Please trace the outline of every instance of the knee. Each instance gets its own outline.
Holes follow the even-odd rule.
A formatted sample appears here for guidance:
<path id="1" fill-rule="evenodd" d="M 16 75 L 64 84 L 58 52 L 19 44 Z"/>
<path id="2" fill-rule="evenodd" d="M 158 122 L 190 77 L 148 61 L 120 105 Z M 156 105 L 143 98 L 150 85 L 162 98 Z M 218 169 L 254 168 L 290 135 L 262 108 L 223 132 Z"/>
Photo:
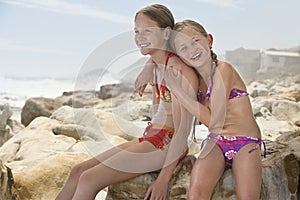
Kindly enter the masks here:
<path id="1" fill-rule="evenodd" d="M 202 190 L 198 188 L 190 188 L 190 190 L 188 192 L 188 200 L 209 200 L 211 195 L 210 194 L 207 190 L 207 192 L 205 192 Z"/>
<path id="2" fill-rule="evenodd" d="M 238 193 L 237 195 L 237 199 L 244 200 L 258 200 L 260 199 L 260 195 L 256 193 L 255 195 L 255 193 L 251 194 L 245 193 L 242 194 Z"/>
<path id="3" fill-rule="evenodd" d="M 82 165 L 80 164 L 75 165 L 72 169 L 71 169 L 69 177 L 71 179 L 78 179 L 84 171 L 84 169 Z"/>
<path id="4" fill-rule="evenodd" d="M 95 174 L 88 170 L 81 173 L 81 174 L 78 180 L 78 187 L 82 188 L 80 189 L 86 191 L 87 191 L 91 194 L 92 194 L 96 195 L 99 191 L 107 186 L 103 181 L 98 181 L 100 180 L 95 181 Z"/>
<path id="5" fill-rule="evenodd" d="M 83 184 L 84 185 L 89 182 L 90 182 L 89 179 L 90 181 L 90 176 L 88 171 L 85 171 L 81 173 L 79 177 L 78 184 Z"/>

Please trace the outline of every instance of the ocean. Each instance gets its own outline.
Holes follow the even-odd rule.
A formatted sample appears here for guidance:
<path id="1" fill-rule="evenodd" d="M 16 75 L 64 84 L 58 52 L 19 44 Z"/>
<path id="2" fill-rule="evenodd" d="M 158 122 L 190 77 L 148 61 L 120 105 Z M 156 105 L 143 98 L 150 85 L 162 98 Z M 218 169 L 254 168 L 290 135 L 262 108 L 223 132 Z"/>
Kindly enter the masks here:
<path id="1" fill-rule="evenodd" d="M 76 78 L 39 78 L 17 77 L 0 77 L 0 105 L 9 104 L 13 114 L 12 118 L 20 122 L 21 117 L 20 116 L 22 108 L 25 104 L 26 100 L 33 97 L 40 97 L 55 98 L 62 95 L 65 91 L 74 91 L 75 89 L 79 89 L 76 83 Z M 97 86 L 98 89 L 102 85 L 119 82 L 109 74 L 104 78 L 102 78 L 101 83 Z"/>

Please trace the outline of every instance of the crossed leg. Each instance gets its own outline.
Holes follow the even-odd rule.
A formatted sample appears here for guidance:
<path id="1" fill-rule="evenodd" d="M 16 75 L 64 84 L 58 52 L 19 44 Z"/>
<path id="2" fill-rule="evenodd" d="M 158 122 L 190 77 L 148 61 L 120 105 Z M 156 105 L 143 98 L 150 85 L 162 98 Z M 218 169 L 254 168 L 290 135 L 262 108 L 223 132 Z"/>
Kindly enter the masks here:
<path id="1" fill-rule="evenodd" d="M 95 157 L 77 165 L 72 169 L 69 177 L 65 185 L 55 200 L 68 199 L 94 199 L 98 191 L 109 185 L 134 177 L 147 172 L 156 170 L 161 168 L 166 154 L 166 151 L 156 151 L 155 147 L 148 142 L 139 143 L 137 140 L 127 142 L 117 147 L 111 149 Z M 150 160 L 156 162 L 149 162 L 149 157 L 154 158 Z"/>

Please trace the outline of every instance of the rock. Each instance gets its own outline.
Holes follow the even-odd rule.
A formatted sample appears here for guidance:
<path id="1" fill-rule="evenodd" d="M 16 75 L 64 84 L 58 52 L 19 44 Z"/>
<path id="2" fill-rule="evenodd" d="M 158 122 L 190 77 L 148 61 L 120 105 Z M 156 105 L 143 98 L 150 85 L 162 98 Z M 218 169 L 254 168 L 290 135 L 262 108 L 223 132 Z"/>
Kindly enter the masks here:
<path id="1" fill-rule="evenodd" d="M 12 119 L 8 119 L 7 121 L 7 125 L 10 130 L 10 133 L 13 135 L 17 134 L 17 133 L 25 128 L 23 124 L 22 125 L 19 121 Z"/>
<path id="2" fill-rule="evenodd" d="M 0 161 L 2 161 L 2 171 L 0 175 L 0 199 L 12 199 L 6 195 L 10 195 L 7 185 L 7 178 L 6 166 L 11 168 L 17 190 L 22 200 L 36 199 L 53 200 L 63 185 L 72 167 L 77 164 L 89 158 L 93 155 L 93 151 L 98 154 L 115 145 L 121 144 L 125 141 L 114 136 L 110 138 L 105 134 L 106 140 L 101 140 L 99 143 L 90 141 L 86 142 L 81 141 L 77 141 L 73 138 L 62 135 L 53 135 L 52 128 L 57 126 L 62 122 L 45 117 L 37 117 L 25 128 L 8 140 L 0 149 Z"/>
<path id="3" fill-rule="evenodd" d="M 300 155 L 300 131 L 295 132 L 290 132 L 286 133 L 280 137 L 274 142 L 270 141 L 266 141 L 267 149 L 267 158 L 263 158 L 262 165 L 262 181 L 261 200 L 288 199 L 298 199 L 299 193 L 299 181 L 300 169 L 299 165 Z M 127 181 L 108 187 L 108 195 L 106 200 L 131 199 L 143 199 L 144 195 L 148 188 L 158 176 L 158 172 L 154 173 L 149 173 Z M 217 200 L 221 200 L 226 199 L 233 200 L 237 199 L 235 191 L 236 191 L 231 169 L 226 169 L 215 188 L 213 194 L 212 199 Z M 179 187 L 175 188 L 172 181 L 170 181 L 170 190 L 168 194 L 169 195 L 168 199 L 187 199 L 186 195 L 189 183 L 188 178 L 190 171 L 189 166 L 187 171 L 181 169 L 180 172 L 184 172 L 187 176 L 181 176 L 177 179 L 182 181 Z M 175 171 L 172 180 L 177 176 Z"/>
<path id="4" fill-rule="evenodd" d="M 269 90 L 270 94 L 274 94 L 285 93 L 296 90 L 300 89 L 299 88 L 299 84 L 295 84 L 290 86 L 279 85 L 275 85 L 271 87 L 270 88 Z"/>
<path id="5" fill-rule="evenodd" d="M 57 155 L 48 156 L 48 157 L 33 165 L 29 165 L 25 168 L 21 170 L 17 169 L 13 170 L 14 175 L 14 179 L 17 186 L 17 189 L 22 200 L 31 199 L 38 199 L 53 200 L 56 196 L 60 190 L 64 183 L 72 167 L 78 163 L 84 161 L 90 157 L 86 154 L 65 154 L 61 155 L 57 154 Z"/>
<path id="6" fill-rule="evenodd" d="M 16 189 L 21 199 L 34 199 L 53 200 L 66 179 L 71 168 L 78 163 L 123 142 L 141 136 L 147 123 L 143 120 L 150 120 L 151 92 L 146 93 L 143 97 L 139 97 L 137 93 L 133 93 L 132 88 L 126 90 L 122 88 L 118 94 L 118 89 L 116 89 L 114 98 L 102 99 L 97 98 L 100 92 L 90 91 L 78 91 L 66 93 L 62 96 L 49 101 L 45 98 L 33 98 L 29 100 L 30 106 L 23 110 L 24 119 L 28 117 L 26 129 L 15 121 L 8 118 L 5 123 L 6 130 L 9 130 L 10 135 L 8 139 L 0 148 L 0 165 L 1 169 L 0 180 L 0 199 L 11 199 L 10 193 L 7 182 L 8 178 L 7 169 L 10 168 L 15 182 Z M 289 91 L 298 87 L 292 87 L 295 82 L 291 77 L 284 80 L 266 80 L 254 83 L 251 90 L 264 89 L 269 90 L 268 96 L 250 97 L 253 104 L 253 110 L 267 144 L 267 158 L 263 159 L 263 177 L 261 199 L 299 199 L 299 166 L 300 154 L 299 117 L 298 113 L 300 94 L 299 89 Z M 109 187 L 109 193 L 106 199 L 128 199 L 138 197 L 142 199 L 145 192 L 157 176 L 159 172 L 153 172 Z M 189 185 L 189 175 L 191 166 L 199 149 L 199 144 L 194 144 L 191 148 L 192 155 L 188 156 L 191 160 L 186 160 L 184 164 L 178 166 L 170 184 L 169 199 L 186 199 L 186 195 Z M 232 171 L 227 169 L 215 189 L 213 199 L 236 199 Z M 264 95 L 262 91 L 256 94 Z M 105 194 L 104 190 L 101 194 Z"/>
<path id="7" fill-rule="evenodd" d="M 31 98 L 26 101 L 21 113 L 21 123 L 25 126 L 26 126 L 35 118 L 41 116 L 49 117 L 55 110 L 62 106 L 61 104 L 53 99 L 40 97 L 38 98 Z"/>
<path id="8" fill-rule="evenodd" d="M 137 177 L 124 182 L 109 186 L 107 195 L 106 200 L 134 199 L 143 199 L 146 192 L 149 187 L 156 179 L 159 173 L 160 172 L 152 172 Z M 190 174 L 195 160 L 195 157 L 191 155 L 188 155 L 178 164 L 169 183 L 168 199 L 187 199 L 187 190 L 188 192 Z"/>
<path id="9" fill-rule="evenodd" d="M 267 118 L 261 117 L 257 117 L 256 120 L 261 130 L 263 139 L 264 138 L 267 138 L 273 141 L 283 133 L 286 132 L 290 131 L 294 131 L 298 130 L 298 127 L 293 123 L 289 121 L 283 121 L 279 120 L 275 117 L 273 115 Z"/>
<path id="10" fill-rule="evenodd" d="M 262 177 L 262 183 L 261 198 L 262 200 L 287 199 L 297 199 L 299 183 L 299 165 L 298 160 L 293 153 L 289 152 L 285 152 L 281 150 L 263 160 Z M 212 199 L 217 200 L 221 200 L 226 199 L 233 200 L 237 199 L 235 191 L 236 191 L 232 174 L 232 169 L 227 169 L 224 173 L 217 185 L 215 189 L 213 194 Z"/>
<path id="11" fill-rule="evenodd" d="M 269 139 L 273 140 L 277 137 L 281 135 L 281 133 L 289 131 L 295 131 L 299 129 L 296 122 L 300 120 L 299 112 L 300 110 L 300 103 L 297 102 L 300 91 L 290 91 L 292 92 L 283 93 L 270 96 L 266 97 L 259 97 L 252 99 L 252 106 L 254 115 L 263 133 L 263 137 L 267 137 Z"/>
<path id="12" fill-rule="evenodd" d="M 51 114 L 50 118 L 59 121 L 64 124 L 75 124 L 74 115 L 74 110 L 71 108 L 73 107 L 67 106 L 66 105 L 61 107 Z"/>
<path id="13" fill-rule="evenodd" d="M 0 184 L 1 182 L 0 189 L 0 199 L 11 199 L 11 194 L 10 189 L 8 185 L 8 179 L 7 170 L 3 163 L 1 159 L 0 160 L 0 181 L 1 179 Z"/>
<path id="14" fill-rule="evenodd" d="M 63 135 L 74 138 L 74 139 L 79 140 L 80 138 L 80 137 L 77 131 L 77 126 L 72 124 L 68 124 L 70 125 L 59 125 L 52 128 L 53 132 L 57 135 Z"/>
<path id="15" fill-rule="evenodd" d="M 9 105 L 7 104 L 0 106 L 0 146 L 1 146 L 10 138 L 16 133 L 20 130 L 24 128 L 22 125 L 15 120 L 10 119 L 10 118 L 13 114 L 13 112 L 11 110 Z"/>
<path id="16" fill-rule="evenodd" d="M 10 108 L 11 107 L 7 104 L 6 104 L 2 106 L 1 104 L 0 109 L 0 130 L 2 130 L 6 128 L 7 122 L 9 118 L 13 115 L 13 113 Z"/>
<path id="17" fill-rule="evenodd" d="M 268 89 L 264 83 L 256 82 L 252 82 L 247 88 L 248 91 L 251 97 L 255 98 L 256 97 L 263 96 L 267 96 L 269 91 L 268 90 Z"/>
<path id="18" fill-rule="evenodd" d="M 98 94 L 98 98 L 103 99 L 113 98 L 118 96 L 123 93 L 133 92 L 133 87 L 123 83 L 119 83 L 121 84 L 110 84 L 102 85 Z"/>
<path id="19" fill-rule="evenodd" d="M 103 101 L 97 97 L 99 92 L 93 91 L 74 91 L 72 92 L 64 92 L 62 96 L 56 97 L 55 100 L 56 101 L 60 102 L 63 105 L 67 105 L 71 107 L 76 108 L 92 107 Z"/>
<path id="20" fill-rule="evenodd" d="M 105 85 L 100 87 L 100 91 L 98 95 L 99 98 L 101 99 L 105 99 L 112 98 L 118 96 L 121 92 L 121 88 L 120 84 L 107 84 L 109 85 Z"/>
<path id="21" fill-rule="evenodd" d="M 298 103 L 286 100 L 278 100 L 272 104 L 272 113 L 278 120 L 285 121 L 296 121 L 300 120 L 300 114 L 299 116 L 300 110 L 300 102 Z"/>
<path id="22" fill-rule="evenodd" d="M 254 98 L 251 102 L 252 104 L 252 108 L 254 116 L 260 115 L 264 115 L 261 113 L 260 113 L 262 108 L 265 108 L 271 112 L 272 110 L 272 105 L 275 101 L 276 103 L 276 99 L 270 98 L 271 97 L 266 98 L 260 97 L 256 97 L 258 98 Z"/>
<path id="23" fill-rule="evenodd" d="M 262 183 L 261 198 L 262 200 L 287 199 L 298 199 L 299 195 L 299 184 L 300 166 L 299 162 L 300 156 L 300 130 L 295 132 L 288 132 L 277 138 L 275 142 L 266 141 L 267 149 L 267 158 L 263 159 L 262 166 Z M 236 199 L 234 182 L 231 169 L 227 169 L 218 183 L 214 192 L 212 199 L 216 200 L 231 199 Z"/>
<path id="24" fill-rule="evenodd" d="M 119 118 L 114 112 L 113 114 L 110 108 L 108 112 L 102 109 L 84 108 L 72 108 L 68 106 L 62 106 L 49 117 L 58 121 L 65 125 L 68 125 L 64 127 L 69 129 L 69 134 L 76 135 L 74 126 L 79 127 L 76 129 L 79 139 L 84 139 L 81 137 L 87 136 L 92 138 L 90 139 L 98 140 L 102 138 L 102 135 L 108 134 L 122 137 L 127 140 L 133 139 L 135 137 L 131 135 L 130 136 L 130 132 L 138 132 L 141 136 L 144 130 L 132 122 L 124 119 Z M 62 134 L 62 130 L 59 131 L 57 126 L 54 131 L 58 134 Z M 59 127 L 61 128 L 64 126 L 62 125 Z M 85 126 L 87 128 L 81 128 Z M 64 133 L 67 134 L 67 132 Z"/>
<path id="25" fill-rule="evenodd" d="M 73 124 L 64 125 L 63 123 L 63 125 L 59 125 L 52 128 L 53 132 L 57 135 L 64 135 L 70 137 L 71 137 L 77 140 L 85 140 L 88 138 L 89 138 L 95 141 L 100 141 L 105 139 L 105 137 L 102 132 L 98 132 L 100 131 L 92 128 L 91 128 Z"/>

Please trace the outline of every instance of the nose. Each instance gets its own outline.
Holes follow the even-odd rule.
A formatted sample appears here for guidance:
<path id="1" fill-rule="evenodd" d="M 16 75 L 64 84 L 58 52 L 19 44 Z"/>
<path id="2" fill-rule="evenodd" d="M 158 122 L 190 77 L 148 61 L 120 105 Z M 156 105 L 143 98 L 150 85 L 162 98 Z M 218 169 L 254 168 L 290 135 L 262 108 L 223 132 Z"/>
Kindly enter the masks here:
<path id="1" fill-rule="evenodd" d="M 145 37 L 145 31 L 141 30 L 140 31 L 136 33 L 136 38 L 139 39 L 144 39 Z"/>
<path id="2" fill-rule="evenodd" d="M 195 45 L 190 45 L 188 49 L 189 49 L 188 54 L 189 52 L 190 57 L 195 55 L 196 51 L 197 53 L 198 47 Z"/>

